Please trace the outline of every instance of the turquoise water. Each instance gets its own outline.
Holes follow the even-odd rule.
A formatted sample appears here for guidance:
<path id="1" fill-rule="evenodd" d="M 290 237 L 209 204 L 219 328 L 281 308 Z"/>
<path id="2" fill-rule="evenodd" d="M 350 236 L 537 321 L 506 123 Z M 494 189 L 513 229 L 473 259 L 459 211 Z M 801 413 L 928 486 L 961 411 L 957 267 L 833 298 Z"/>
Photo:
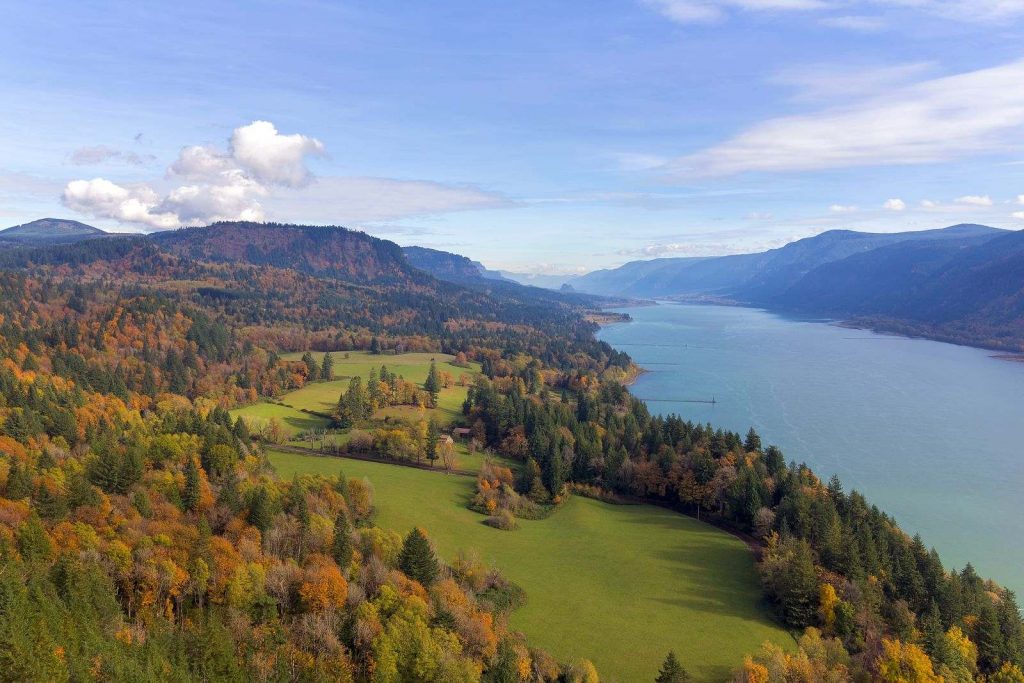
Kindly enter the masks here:
<path id="1" fill-rule="evenodd" d="M 947 567 L 962 567 L 968 560 L 983 574 L 1024 594 L 1024 364 L 997 359 L 983 350 L 843 328 L 823 322 L 790 319 L 759 310 L 731 307 L 667 304 L 626 310 L 634 322 L 607 326 L 598 336 L 628 354 L 648 370 L 631 389 L 656 413 L 673 413 L 745 433 L 753 425 L 765 442 L 780 446 L 788 460 L 804 461 L 825 478 L 838 473 L 847 490 L 855 488 L 892 516 L 910 533 L 920 532 L 926 544 L 937 548 Z M 716 399 L 715 405 L 683 402 Z"/>

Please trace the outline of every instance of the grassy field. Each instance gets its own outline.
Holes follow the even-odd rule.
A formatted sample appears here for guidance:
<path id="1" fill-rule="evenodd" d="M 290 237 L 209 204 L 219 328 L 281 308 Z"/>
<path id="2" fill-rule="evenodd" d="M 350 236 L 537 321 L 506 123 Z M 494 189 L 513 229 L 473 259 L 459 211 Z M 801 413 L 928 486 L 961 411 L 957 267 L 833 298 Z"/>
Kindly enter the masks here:
<path id="1" fill-rule="evenodd" d="M 721 681 L 767 638 L 783 644 L 792 639 L 769 619 L 759 605 L 760 592 L 751 554 L 740 540 L 693 519 L 651 506 L 616 506 L 574 496 L 548 520 L 520 520 L 520 529 L 511 533 L 484 526 L 483 517 L 465 508 L 473 489 L 473 479 L 382 464 L 271 451 L 269 458 L 281 477 L 290 478 L 295 472 L 334 475 L 342 468 L 349 477 L 367 477 L 375 486 L 380 525 L 405 533 L 414 525 L 424 526 L 446 559 L 459 550 L 475 550 L 483 560 L 497 567 L 526 590 L 529 604 L 514 613 L 511 626 L 528 634 L 530 641 L 566 661 L 580 656 L 592 659 L 606 681 L 652 681 L 667 651 L 672 648 L 697 681 Z"/>
<path id="2" fill-rule="evenodd" d="M 332 412 L 353 375 L 367 380 L 371 370 L 386 364 L 388 371 L 403 376 L 406 380 L 421 384 L 426 380 L 431 359 L 435 359 L 439 370 L 450 372 L 456 380 L 463 374 L 473 377 L 479 373 L 479 365 L 471 362 L 468 369 L 452 365 L 453 356 L 445 354 L 412 353 L 397 355 L 374 355 L 364 352 L 332 352 L 334 380 L 322 382 L 313 382 L 278 399 L 284 406 L 262 402 L 231 411 L 232 415 L 266 419 L 277 417 L 289 436 L 311 428 L 326 427 L 330 421 L 301 411 L 306 410 L 328 414 Z M 425 410 L 412 406 L 395 406 L 379 409 L 373 418 L 413 422 L 433 418 L 442 426 L 448 426 L 461 416 L 461 408 L 467 393 L 467 387 L 454 386 L 440 391 L 437 408 Z M 289 353 L 281 356 L 287 360 L 300 360 L 303 353 Z M 318 363 L 322 362 L 323 352 L 312 352 Z"/>

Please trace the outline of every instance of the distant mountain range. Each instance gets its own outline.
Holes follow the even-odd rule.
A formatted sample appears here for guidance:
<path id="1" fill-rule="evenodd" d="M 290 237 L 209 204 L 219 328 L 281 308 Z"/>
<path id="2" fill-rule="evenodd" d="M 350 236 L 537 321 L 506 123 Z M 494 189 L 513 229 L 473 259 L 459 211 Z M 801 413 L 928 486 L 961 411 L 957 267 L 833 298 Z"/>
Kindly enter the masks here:
<path id="1" fill-rule="evenodd" d="M 670 258 L 628 263 L 621 267 L 571 278 L 571 290 L 560 292 L 522 284 L 461 255 L 421 247 L 404 247 L 344 228 L 227 222 L 204 227 L 173 230 L 135 238 L 166 253 L 196 261 L 268 265 L 363 285 L 384 285 L 432 289 L 439 280 L 527 306 L 599 305 L 611 298 L 702 300 L 749 305 L 804 315 L 847 320 L 860 325 L 996 349 L 1024 351 L 1024 233 L 966 224 L 935 230 L 881 234 L 834 230 L 762 253 L 700 258 Z M 12 253 L 34 246 L 61 246 L 114 235 L 76 221 L 43 219 L 0 231 L 0 247 Z M 88 252 L 47 252 L 45 259 L 80 259 Z"/>
<path id="2" fill-rule="evenodd" d="M 82 240 L 105 236 L 109 234 L 102 230 L 73 220 L 62 219 L 44 218 L 24 224 L 0 230 L 0 246 L 16 246 L 71 243 Z"/>
<path id="3" fill-rule="evenodd" d="M 961 224 L 943 229 L 884 234 L 834 230 L 761 253 L 704 258 L 672 258 L 632 262 L 615 269 L 597 271 L 573 280 L 574 289 L 586 292 L 648 298 L 721 301 L 816 316 L 843 319 L 873 327 L 998 349 L 1024 350 L 1024 234 L 979 225 Z"/>

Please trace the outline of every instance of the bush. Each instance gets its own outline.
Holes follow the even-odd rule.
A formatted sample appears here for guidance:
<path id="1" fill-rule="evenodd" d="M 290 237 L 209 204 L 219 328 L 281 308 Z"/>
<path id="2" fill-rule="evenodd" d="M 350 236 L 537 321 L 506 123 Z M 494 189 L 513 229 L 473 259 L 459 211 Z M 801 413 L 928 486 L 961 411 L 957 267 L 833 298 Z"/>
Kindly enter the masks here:
<path id="1" fill-rule="evenodd" d="M 512 531 L 518 529 L 518 524 L 513 514 L 508 509 L 502 509 L 494 515 L 487 518 L 484 523 L 494 528 L 508 531 Z"/>

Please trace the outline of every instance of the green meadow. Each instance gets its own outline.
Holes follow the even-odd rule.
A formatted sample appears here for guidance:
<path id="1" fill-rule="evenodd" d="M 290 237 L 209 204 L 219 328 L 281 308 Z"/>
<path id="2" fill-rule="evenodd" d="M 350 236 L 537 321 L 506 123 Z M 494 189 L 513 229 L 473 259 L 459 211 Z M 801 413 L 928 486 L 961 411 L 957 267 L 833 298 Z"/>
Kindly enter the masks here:
<path id="1" fill-rule="evenodd" d="M 697 681 L 721 681 L 768 638 L 782 645 L 791 641 L 790 635 L 771 620 L 759 602 L 761 594 L 751 554 L 742 541 L 694 519 L 652 506 L 616 506 L 576 496 L 546 520 L 520 520 L 520 529 L 510 532 L 484 526 L 483 517 L 465 508 L 475 485 L 471 478 L 371 462 L 270 451 L 267 455 L 280 476 L 287 479 L 297 472 L 335 475 L 342 469 L 348 477 L 367 477 L 375 488 L 379 525 L 404 533 L 414 526 L 424 526 L 444 557 L 450 559 L 459 550 L 474 552 L 525 589 L 529 602 L 512 615 L 511 626 L 527 634 L 531 642 L 563 660 L 582 657 L 593 660 L 605 681 L 653 681 L 665 654 L 672 648 Z"/>
<path id="2" fill-rule="evenodd" d="M 421 384 L 426 380 L 431 360 L 435 359 L 439 370 L 449 372 L 457 382 L 460 375 L 475 377 L 479 372 L 479 364 L 469 362 L 469 367 L 460 367 L 452 364 L 454 357 L 448 354 L 414 353 L 395 355 L 372 355 L 366 352 L 339 352 L 332 352 L 334 380 L 312 382 L 297 390 L 283 395 L 273 403 L 264 401 L 233 410 L 231 414 L 260 419 L 278 418 L 289 437 L 309 429 L 329 426 L 329 420 L 302 410 L 325 414 L 331 413 L 352 377 L 358 376 L 366 380 L 373 369 L 379 370 L 385 364 L 389 371 L 402 376 L 409 381 Z M 373 419 L 412 422 L 432 418 L 445 427 L 458 420 L 468 389 L 458 385 L 441 390 L 436 408 L 423 410 L 413 406 L 395 406 L 379 409 Z M 288 353 L 281 356 L 286 360 L 299 361 L 303 353 Z M 324 352 L 313 352 L 314 358 L 321 364 Z"/>

